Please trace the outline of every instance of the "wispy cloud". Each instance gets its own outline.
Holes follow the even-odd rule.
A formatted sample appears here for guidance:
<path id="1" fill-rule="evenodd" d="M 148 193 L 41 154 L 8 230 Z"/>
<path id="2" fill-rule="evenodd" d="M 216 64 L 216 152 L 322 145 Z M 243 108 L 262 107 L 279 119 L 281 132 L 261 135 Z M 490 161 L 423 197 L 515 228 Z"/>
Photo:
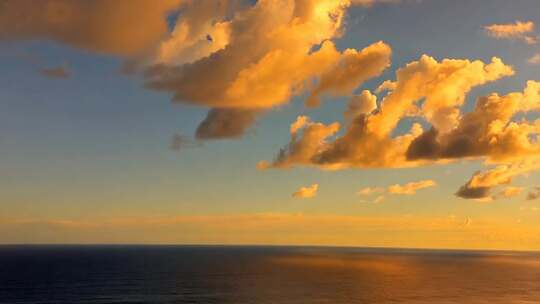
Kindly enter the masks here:
<path id="1" fill-rule="evenodd" d="M 44 68 L 39 70 L 40 74 L 44 76 L 45 77 L 53 79 L 65 79 L 70 77 L 70 74 L 66 67 L 60 66 L 58 67 L 48 68 Z"/>
<path id="2" fill-rule="evenodd" d="M 389 186 L 387 191 L 392 194 L 405 195 L 414 195 L 419 190 L 428 188 L 433 187 L 437 185 L 435 181 L 431 180 L 424 180 L 417 182 L 413 182 L 402 185 L 397 184 Z"/>
<path id="3" fill-rule="evenodd" d="M 534 44 L 538 42 L 535 37 L 531 36 L 535 29 L 535 24 L 531 21 L 515 21 L 514 23 L 502 24 L 494 24 L 485 26 L 484 28 L 487 34 L 492 37 L 499 39 L 519 39 L 529 44 Z"/>
<path id="4" fill-rule="evenodd" d="M 376 193 L 380 193 L 385 191 L 385 189 L 381 187 L 366 187 L 364 188 L 363 188 L 358 191 L 357 192 L 358 195 L 370 195 Z"/>
<path id="5" fill-rule="evenodd" d="M 394 184 L 387 187 L 366 187 L 359 190 L 356 194 L 363 196 L 368 196 L 376 194 L 380 194 L 373 199 L 373 203 L 380 203 L 386 199 L 384 194 L 399 195 L 413 195 L 417 193 L 417 191 L 428 188 L 436 186 L 438 184 L 432 180 L 423 180 L 416 182 L 410 182 L 402 185 L 398 184 Z"/>
<path id="6" fill-rule="evenodd" d="M 540 53 L 538 53 L 536 54 L 528 60 L 529 63 L 534 64 L 540 64 Z"/>
<path id="7" fill-rule="evenodd" d="M 190 138 L 178 133 L 172 136 L 169 148 L 174 151 L 180 151 L 186 148 L 201 147 L 202 143 L 195 141 Z"/>
<path id="8" fill-rule="evenodd" d="M 514 23 L 502 24 L 496 24 L 490 25 L 483 27 L 488 35 L 497 39 L 512 39 L 521 41 L 529 45 L 540 45 L 540 34 L 535 33 L 535 23 L 531 21 L 515 21 Z M 540 53 L 529 58 L 528 62 L 532 64 L 540 64 Z"/>

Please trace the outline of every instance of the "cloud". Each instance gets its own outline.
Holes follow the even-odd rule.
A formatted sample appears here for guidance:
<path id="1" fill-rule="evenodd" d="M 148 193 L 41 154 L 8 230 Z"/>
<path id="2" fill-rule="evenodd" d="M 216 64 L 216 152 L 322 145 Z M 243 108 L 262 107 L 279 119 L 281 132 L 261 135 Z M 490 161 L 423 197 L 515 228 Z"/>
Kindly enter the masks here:
<path id="1" fill-rule="evenodd" d="M 381 187 L 366 187 L 359 190 L 356 194 L 363 196 L 367 196 L 375 194 L 380 194 L 373 201 L 373 203 L 381 203 L 385 198 L 384 194 L 401 195 L 414 195 L 419 190 L 428 188 L 436 186 L 438 184 L 432 180 L 423 180 L 416 182 L 410 182 L 402 185 L 398 184 L 391 185 L 385 188 Z"/>
<path id="2" fill-rule="evenodd" d="M 58 67 L 48 68 L 44 68 L 39 70 L 39 73 L 45 77 L 53 79 L 65 79 L 70 77 L 70 73 L 69 72 L 65 67 L 60 66 Z"/>
<path id="3" fill-rule="evenodd" d="M 530 45 L 540 45 L 540 35 L 534 34 L 535 28 L 535 23 L 531 21 L 524 22 L 520 21 L 516 21 L 515 23 L 505 24 L 495 24 L 483 27 L 488 35 L 497 39 L 516 39 L 526 43 Z M 540 64 L 540 54 L 536 54 L 527 60 L 531 64 Z"/>
<path id="4" fill-rule="evenodd" d="M 1 3 L 0 18 L 0 40 L 48 39 L 92 52 L 123 57 L 126 61 L 124 71 L 143 72 L 147 88 L 173 93 L 173 102 L 187 103 L 210 108 L 208 116 L 201 124 L 197 136 L 206 139 L 239 137 L 255 122 L 254 114 L 288 103 L 293 96 L 309 92 L 311 105 L 317 104 L 322 96 L 348 96 L 366 80 L 381 74 L 390 64 L 391 48 L 381 41 L 361 50 L 350 49 L 338 50 L 333 41 L 343 35 L 346 13 L 352 5 L 369 6 L 379 2 L 384 3 L 397 2 L 386 0 L 265 0 L 258 1 L 236 0 L 198 1 L 188 0 L 167 0 L 161 1 L 143 0 L 95 1 L 73 0 L 6 0 Z M 234 121 L 236 116 L 242 121 L 238 125 Z M 218 130 L 220 126 L 228 129 Z"/>
<path id="5" fill-rule="evenodd" d="M 492 37 L 498 39 L 518 39 L 522 40 L 528 44 L 534 44 L 538 41 L 532 36 L 529 35 L 534 32 L 535 26 L 534 22 L 530 21 L 522 22 L 524 21 L 515 21 L 514 23 L 504 24 L 494 24 L 486 26 L 484 28 L 487 34 Z"/>
<path id="6" fill-rule="evenodd" d="M 312 198 L 316 196 L 319 188 L 319 185 L 317 184 L 312 184 L 311 186 L 303 187 L 302 187 L 291 195 L 295 198 L 305 199 Z"/>
<path id="7" fill-rule="evenodd" d="M 212 139 L 235 138 L 241 137 L 245 133 L 247 129 L 253 125 L 261 111 L 249 109 L 223 108 L 214 108 L 209 111 L 205 119 L 201 122 L 196 131 L 196 135 L 197 139 Z"/>
<path id="8" fill-rule="evenodd" d="M 435 181 L 431 180 L 424 180 L 417 182 L 413 182 L 402 185 L 397 184 L 389 186 L 387 190 L 388 192 L 392 194 L 405 195 L 412 195 L 416 194 L 417 191 L 423 189 L 436 186 L 437 185 Z"/>
<path id="9" fill-rule="evenodd" d="M 450 138 L 455 133 L 456 138 L 471 127 L 469 121 L 475 122 L 488 112 L 490 108 L 480 108 L 481 113 L 469 118 L 462 118 L 460 110 L 467 94 L 472 88 L 514 74 L 512 68 L 506 65 L 497 57 L 487 64 L 480 61 L 445 59 L 439 62 L 425 54 L 417 61 L 412 62 L 397 71 L 397 81 L 384 81 L 383 88 L 391 90 L 380 102 L 380 106 L 368 114 L 358 110 L 358 99 L 353 98 L 347 109 L 357 113 L 356 117 L 346 111 L 345 118 L 349 122 L 342 136 L 334 138 L 341 127 L 339 123 L 326 124 L 309 121 L 293 134 L 288 145 L 280 151 L 273 162 L 267 165 L 273 168 L 288 168 L 299 165 L 317 166 L 326 169 L 355 168 L 383 168 L 412 167 L 453 158 L 464 157 L 467 151 L 452 151 L 460 146 L 451 142 L 446 155 L 440 155 L 439 138 Z M 520 133 L 517 129 L 525 132 L 533 127 L 525 123 L 505 125 L 503 122 L 500 126 L 501 138 L 507 139 L 493 146 L 493 157 L 511 156 L 510 152 L 502 155 L 504 151 L 495 149 L 505 144 L 514 145 L 518 148 L 535 150 L 534 146 L 527 144 L 521 134 L 518 142 L 511 141 Z M 512 95 L 511 100 L 522 98 L 516 106 L 526 106 L 527 108 L 515 108 L 514 112 L 536 108 L 531 102 L 537 92 L 538 83 L 530 81 L 525 94 Z M 413 124 L 410 130 L 404 134 L 394 136 L 394 132 L 401 120 L 412 117 L 422 118 L 432 125 L 432 129 L 425 132 L 420 124 Z M 362 103 L 369 103 L 371 108 L 376 101 L 371 93 L 363 92 Z M 481 151 L 469 156 L 490 156 L 485 151 Z M 489 130 L 496 131 L 495 126 L 488 119 Z M 466 126 L 459 125 L 467 122 Z"/>
<path id="10" fill-rule="evenodd" d="M 540 198 L 540 187 L 537 187 L 535 188 L 527 194 L 527 200 L 535 200 L 539 198 Z"/>
<path id="11" fill-rule="evenodd" d="M 24 0 L 5 0 L 0 3 L 0 39 L 17 40 L 48 39 L 93 52 L 123 56 L 129 56 L 140 55 L 158 44 L 167 32 L 166 16 L 180 5 L 180 0 L 165 0 L 161 1 L 145 0 L 121 0 L 117 1 L 101 0 L 88 1 L 82 0 L 44 0 L 40 1 Z"/>
<path id="12" fill-rule="evenodd" d="M 171 140 L 170 147 L 171 150 L 176 151 L 180 151 L 184 149 L 184 148 L 199 147 L 201 146 L 201 143 L 193 141 L 193 140 L 183 135 L 179 134 L 174 134 Z"/>
<path id="13" fill-rule="evenodd" d="M 384 192 L 384 188 L 378 187 L 366 187 L 361 189 L 356 193 L 359 195 L 370 195 L 376 193 Z"/>
<path id="14" fill-rule="evenodd" d="M 339 135 L 341 125 L 336 122 L 329 124 L 314 122 L 303 115 L 302 123 L 295 126 L 289 144 L 280 151 L 272 162 L 264 162 L 262 168 L 289 168 L 300 165 L 332 170 L 347 168 L 385 168 L 416 167 L 431 164 L 445 164 L 452 161 L 468 159 L 480 159 L 496 167 L 485 172 L 478 172 L 455 194 L 460 197 L 481 200 L 491 200 L 497 197 L 508 197 L 512 195 L 510 188 L 495 197 L 491 193 L 493 188 L 509 184 L 514 177 L 538 170 L 540 120 L 530 121 L 526 114 L 540 110 L 540 82 L 528 81 L 523 91 L 500 95 L 496 93 L 479 97 L 473 110 L 467 113 L 460 112 L 467 94 L 473 87 L 493 81 L 505 76 L 513 75 L 513 69 L 495 57 L 489 64 L 478 61 L 444 59 L 441 63 L 428 56 L 424 56 L 418 61 L 413 62 L 398 70 L 396 81 L 384 81 L 377 91 L 381 93 L 388 90 L 388 94 L 377 103 L 377 97 L 369 91 L 363 91 L 360 95 L 350 100 L 347 110 L 344 114 L 345 128 L 343 133 Z M 409 131 L 400 134 L 395 132 L 398 124 L 406 118 L 422 119 L 431 126 L 426 130 L 418 123 L 413 123 Z M 400 187 L 395 187 L 395 192 L 408 192 Z"/>
<path id="15" fill-rule="evenodd" d="M 345 123 L 349 126 L 354 120 L 354 118 L 358 117 L 363 114 L 370 114 L 377 109 L 377 96 L 372 94 L 369 90 L 363 90 L 360 95 L 355 95 L 350 99 L 346 110 L 344 113 Z"/>
<path id="16" fill-rule="evenodd" d="M 501 196 L 505 198 L 511 198 L 520 195 L 523 191 L 524 189 L 521 187 L 507 186 L 509 187 L 505 187 L 499 194 L 499 196 Z"/>
<path id="17" fill-rule="evenodd" d="M 367 80 L 380 75 L 390 64 L 391 48 L 386 44 L 382 42 L 378 42 L 360 51 L 352 49 L 348 49 L 343 52 L 339 61 L 334 67 L 322 74 L 316 86 L 311 90 L 311 94 L 306 101 L 307 106 L 317 106 L 320 102 L 320 96 L 326 94 L 341 96 L 347 96 L 352 94 L 352 91 Z"/>
<path id="18" fill-rule="evenodd" d="M 538 53 L 536 54 L 529 59 L 528 62 L 532 64 L 540 64 L 540 53 Z"/>
<path id="19" fill-rule="evenodd" d="M 384 195 L 380 195 L 376 197 L 373 201 L 374 204 L 378 204 L 383 202 L 385 198 L 385 196 Z"/>
<path id="20" fill-rule="evenodd" d="M 407 151 L 408 160 L 431 159 L 453 159 L 471 157 L 485 157 L 492 162 L 510 162 L 514 160 L 519 160 L 524 157 L 537 155 L 540 151 L 540 147 L 533 137 L 539 130 L 536 122 L 529 122 L 525 120 L 512 121 L 516 114 L 540 110 L 540 82 L 529 81 L 523 92 L 515 92 L 502 96 L 495 93 L 479 98 L 473 111 L 464 115 L 453 129 L 446 133 L 441 133 L 435 128 L 426 132 L 412 142 Z"/>
<path id="21" fill-rule="evenodd" d="M 321 96 L 348 96 L 367 79 L 380 75 L 390 62 L 391 49 L 388 45 L 378 42 L 362 50 L 348 49 L 339 51 L 332 40 L 342 36 L 345 13 L 351 5 L 372 3 L 373 1 L 352 2 L 348 0 L 323 0 L 282 1 L 264 0 L 249 6 L 236 6 L 233 14 L 219 13 L 213 16 L 206 16 L 206 21 L 199 20 L 197 30 L 193 30 L 192 20 L 188 18 L 177 23 L 170 40 L 163 42 L 152 66 L 146 69 L 146 86 L 151 89 L 167 91 L 173 93 L 173 102 L 189 103 L 205 107 L 263 112 L 289 102 L 290 97 L 310 91 L 312 103 L 316 104 Z M 244 120 L 243 132 L 249 128 L 248 121 Z M 232 132 L 234 138 L 239 136 L 238 132 Z M 209 5 L 202 1 L 197 6 Z M 185 55 L 169 56 L 165 53 Z"/>
<path id="22" fill-rule="evenodd" d="M 511 184 L 513 178 L 519 176 L 525 175 L 537 170 L 540 169 L 540 162 L 538 158 L 525 158 L 524 160 L 507 165 L 500 165 L 482 172 L 480 171 L 475 173 L 466 184 L 461 187 L 456 194 L 459 197 L 469 199 L 482 199 L 489 200 L 496 199 L 491 194 L 493 188 Z"/>

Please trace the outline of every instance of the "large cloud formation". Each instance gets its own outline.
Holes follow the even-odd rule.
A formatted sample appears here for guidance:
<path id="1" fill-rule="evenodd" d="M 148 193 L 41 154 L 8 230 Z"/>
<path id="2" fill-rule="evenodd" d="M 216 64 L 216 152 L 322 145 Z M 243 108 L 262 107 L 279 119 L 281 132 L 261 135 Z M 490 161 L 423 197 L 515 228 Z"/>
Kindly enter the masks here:
<path id="1" fill-rule="evenodd" d="M 306 91 L 311 92 L 310 105 L 316 105 L 321 95 L 349 95 L 367 79 L 380 75 L 390 63 L 391 48 L 380 41 L 362 50 L 347 49 L 343 51 L 337 50 L 331 39 L 341 36 L 346 9 L 354 3 L 348 0 L 326 0 L 322 1 L 306 0 L 288 1 L 264 0 L 238 10 L 231 16 L 209 16 L 203 30 L 193 30 L 189 20 L 179 22 L 169 40 L 163 43 L 152 67 L 147 69 L 147 87 L 172 92 L 174 101 L 201 105 L 213 108 L 197 132 L 198 138 L 239 137 L 255 120 L 255 115 L 288 102 L 292 96 Z M 227 130 L 217 127 L 208 129 L 208 125 L 217 126 L 234 126 L 234 130 Z M 373 1 L 355 1 L 366 5 Z M 166 54 L 185 54 L 181 56 L 170 56 Z"/>
<path id="2" fill-rule="evenodd" d="M 514 74 L 514 70 L 495 57 L 488 64 L 478 61 L 444 59 L 439 62 L 432 58 L 424 55 L 417 61 L 410 63 L 396 72 L 396 81 L 385 81 L 377 91 L 389 90 L 388 94 L 377 104 L 377 97 L 367 90 L 351 99 L 345 115 L 346 126 L 343 133 L 339 135 L 340 123 L 327 124 L 313 122 L 306 116 L 299 117 L 291 131 L 291 142 L 281 150 L 272 162 L 260 162 L 259 168 L 288 168 L 300 165 L 317 167 L 325 169 L 356 168 L 389 168 L 412 167 L 436 163 L 445 163 L 461 159 L 483 159 L 489 164 L 499 164 L 496 168 L 483 173 L 479 172 L 456 193 L 459 197 L 480 199 L 491 198 L 490 192 L 493 187 L 508 184 L 512 177 L 525 174 L 538 169 L 540 120 L 530 121 L 523 114 L 540 110 L 540 82 L 528 81 L 524 92 L 515 92 L 501 96 L 495 93 L 479 98 L 473 111 L 464 114 L 460 111 L 471 88 Z M 431 126 L 425 131 L 419 123 L 414 123 L 408 132 L 396 135 L 398 124 L 403 120 L 412 117 L 423 120 Z M 520 120 L 515 118 L 522 113 Z"/>
<path id="3" fill-rule="evenodd" d="M 439 158 L 439 151 L 430 138 L 442 138 L 454 132 L 463 120 L 460 111 L 467 93 L 474 87 L 513 74 L 513 70 L 496 57 L 488 64 L 478 61 L 444 59 L 441 63 L 428 56 L 424 55 L 417 61 L 411 63 L 397 71 L 397 78 L 396 82 L 386 81 L 379 89 L 387 89 L 391 91 L 382 99 L 378 108 L 370 112 L 356 111 L 356 117 L 349 117 L 344 134 L 330 141 L 328 139 L 339 131 L 340 123 L 325 124 L 312 122 L 303 117 L 304 125 L 291 134 L 291 142 L 282 150 L 274 161 L 266 166 L 284 168 L 296 165 L 311 165 L 330 169 L 351 167 L 362 168 L 405 167 L 415 166 Z M 420 124 L 414 124 L 408 133 L 393 137 L 394 131 L 402 119 L 419 115 L 432 125 L 432 130 L 424 131 Z M 361 96 L 352 98 L 348 109 L 372 108 L 376 97 L 368 92 L 363 92 Z M 363 106 L 366 102 L 371 106 Z"/>
<path id="4" fill-rule="evenodd" d="M 287 103 L 293 95 L 311 91 L 310 105 L 317 104 L 321 96 L 349 95 L 366 80 L 379 75 L 390 63 L 391 48 L 380 41 L 362 50 L 348 49 L 338 50 L 332 40 L 342 36 L 347 9 L 353 5 L 369 6 L 377 2 L 396 2 L 389 0 L 262 0 L 254 2 L 247 0 L 221 0 L 211 1 L 177 0 L 154 1 L 150 0 L 89 1 L 77 0 L 2 0 L 0 4 L 0 40 L 43 39 L 52 40 L 89 51 L 129 58 L 130 67 L 143 68 L 147 87 L 172 93 L 174 102 L 188 103 L 211 108 L 209 114 L 199 127 L 196 136 L 200 139 L 239 137 L 253 124 L 258 116 L 271 108 Z"/>

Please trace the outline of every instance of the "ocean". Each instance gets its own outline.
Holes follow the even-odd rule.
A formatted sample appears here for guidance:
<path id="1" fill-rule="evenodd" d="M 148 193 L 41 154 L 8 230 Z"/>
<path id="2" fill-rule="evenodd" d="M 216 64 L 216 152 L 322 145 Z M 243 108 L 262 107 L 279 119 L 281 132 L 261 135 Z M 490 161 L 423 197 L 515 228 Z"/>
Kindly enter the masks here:
<path id="1" fill-rule="evenodd" d="M 303 247 L 196 246 L 0 246 L 0 303 L 18 304 L 45 303 L 55 304 L 102 303 L 283 303 L 349 303 L 438 304 L 453 303 L 468 304 L 485 303 L 493 304 L 540 303 L 540 253 L 388 249 Z"/>

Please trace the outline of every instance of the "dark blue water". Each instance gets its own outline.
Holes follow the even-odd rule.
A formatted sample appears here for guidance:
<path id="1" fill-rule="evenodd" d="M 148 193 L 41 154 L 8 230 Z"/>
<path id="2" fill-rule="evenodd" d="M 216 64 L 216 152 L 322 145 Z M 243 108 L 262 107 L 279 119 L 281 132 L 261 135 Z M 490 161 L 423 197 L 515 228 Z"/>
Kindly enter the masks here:
<path id="1" fill-rule="evenodd" d="M 528 253 L 436 251 L 372 249 L 261 247 L 128 246 L 0 246 L 0 303 L 217 303 L 459 303 L 540 303 L 540 255 Z"/>

